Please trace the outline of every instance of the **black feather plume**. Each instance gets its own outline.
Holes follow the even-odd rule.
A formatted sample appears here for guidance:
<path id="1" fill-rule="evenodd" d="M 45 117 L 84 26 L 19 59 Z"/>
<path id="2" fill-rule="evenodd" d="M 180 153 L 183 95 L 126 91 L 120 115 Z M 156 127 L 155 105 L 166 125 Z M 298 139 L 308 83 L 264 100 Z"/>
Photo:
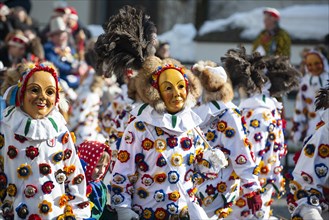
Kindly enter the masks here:
<path id="1" fill-rule="evenodd" d="M 241 45 L 236 49 L 229 49 L 225 55 L 225 57 L 221 57 L 221 61 L 224 63 L 224 67 L 230 78 L 234 87 L 243 87 L 248 94 L 251 94 L 257 92 L 261 92 L 262 88 L 266 82 L 267 78 L 264 74 L 265 64 L 261 55 L 257 52 L 255 52 L 250 55 L 246 54 L 246 49 Z"/>
<path id="2" fill-rule="evenodd" d="M 146 57 L 155 52 L 153 45 L 153 41 L 156 36 L 156 29 L 155 24 L 151 21 L 149 16 L 144 13 L 143 11 L 127 5 L 120 9 L 118 13 L 114 15 L 103 25 L 104 33 L 99 36 L 95 45 L 95 51 L 97 55 L 97 71 L 107 77 L 109 77 L 113 74 L 116 74 L 120 78 L 127 68 L 140 69 Z"/>
<path id="3" fill-rule="evenodd" d="M 288 57 L 282 56 L 269 56 L 271 57 L 266 57 L 265 60 L 267 71 L 266 75 L 269 79 L 271 83 L 271 88 L 269 89 L 272 96 L 274 96 L 278 97 L 291 91 L 298 88 L 300 79 L 302 77 L 302 73 L 295 68 L 290 62 Z"/>
<path id="4" fill-rule="evenodd" d="M 329 81 L 328 79 L 326 87 L 322 88 L 319 90 L 315 100 L 316 110 L 323 109 L 328 109 L 329 107 Z"/>

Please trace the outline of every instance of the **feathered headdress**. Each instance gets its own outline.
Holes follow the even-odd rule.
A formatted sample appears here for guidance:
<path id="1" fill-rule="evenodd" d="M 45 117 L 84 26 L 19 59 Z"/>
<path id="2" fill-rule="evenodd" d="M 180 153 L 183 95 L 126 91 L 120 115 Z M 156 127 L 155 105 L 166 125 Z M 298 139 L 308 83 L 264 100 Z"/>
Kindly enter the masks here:
<path id="1" fill-rule="evenodd" d="M 145 14 L 142 10 L 137 9 L 130 6 L 125 6 L 119 10 L 118 14 L 114 15 L 103 25 L 104 33 L 99 36 L 95 44 L 95 51 L 97 55 L 97 67 L 98 71 L 107 77 L 109 77 L 114 73 L 120 78 L 128 68 L 139 70 L 147 57 L 155 54 L 155 43 L 157 30 L 155 24 L 151 21 L 149 16 Z"/>
<path id="2" fill-rule="evenodd" d="M 236 49 L 229 49 L 225 55 L 225 57 L 221 57 L 221 61 L 224 63 L 224 67 L 230 78 L 234 87 L 242 87 L 249 95 L 257 92 L 261 92 L 263 87 L 268 80 L 264 73 L 265 67 L 265 63 L 262 56 L 257 52 L 255 52 L 250 55 L 246 54 L 246 49 L 241 45 Z"/>
<path id="3" fill-rule="evenodd" d="M 261 93 L 263 88 L 268 81 L 271 84 L 269 88 L 270 95 L 278 97 L 295 89 L 298 88 L 300 78 L 302 77 L 302 73 L 295 68 L 293 66 L 290 62 L 288 57 L 280 56 L 261 56 L 258 52 L 254 52 L 250 55 L 246 54 L 246 50 L 242 45 L 237 49 L 230 49 L 221 59 L 225 64 L 225 68 L 231 79 L 234 87 L 242 87 L 249 95 L 255 93 Z"/>
<path id="4" fill-rule="evenodd" d="M 328 109 L 329 107 L 329 81 L 328 79 L 326 87 L 322 88 L 319 90 L 315 100 L 316 110 L 323 109 Z"/>
<path id="5" fill-rule="evenodd" d="M 269 90 L 271 95 L 271 96 L 275 96 L 278 97 L 283 95 L 293 90 L 298 88 L 300 79 L 302 77 L 302 73 L 295 68 L 290 62 L 288 57 L 278 56 L 270 56 L 272 57 L 268 57 L 264 58 L 265 63 L 267 71 L 266 70 L 266 75 L 269 79 L 271 83 L 271 86 Z"/>
<path id="6" fill-rule="evenodd" d="M 196 103 L 196 99 L 200 94 L 200 86 L 195 79 L 195 76 L 178 61 L 171 58 L 161 59 L 155 56 L 156 34 L 156 29 L 154 24 L 144 12 L 129 6 L 124 6 L 117 15 L 112 16 L 108 22 L 103 27 L 105 33 L 100 35 L 95 45 L 95 50 L 98 57 L 98 66 L 106 77 L 114 74 L 119 78 L 125 73 L 127 69 L 132 69 L 138 72 L 136 76 L 131 78 L 128 83 L 128 94 L 129 98 L 149 104 L 158 112 L 162 113 L 167 109 L 161 97 L 157 87 L 157 82 L 159 75 L 167 69 L 175 69 L 181 73 L 186 81 L 188 86 L 187 94 L 188 94 L 185 104 L 190 106 Z"/>

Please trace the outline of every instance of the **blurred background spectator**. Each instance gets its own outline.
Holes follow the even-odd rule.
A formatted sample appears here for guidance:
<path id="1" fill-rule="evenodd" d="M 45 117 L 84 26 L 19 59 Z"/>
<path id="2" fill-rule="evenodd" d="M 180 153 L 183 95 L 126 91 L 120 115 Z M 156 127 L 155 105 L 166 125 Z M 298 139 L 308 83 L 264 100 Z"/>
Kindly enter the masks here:
<path id="1" fill-rule="evenodd" d="M 279 11 L 274 8 L 267 8 L 263 11 L 264 15 L 263 21 L 265 29 L 258 35 L 256 39 L 253 43 L 253 51 L 258 51 L 262 55 L 282 55 L 290 57 L 291 43 L 291 39 L 287 31 L 280 27 L 280 20 L 281 16 Z"/>
<path id="2" fill-rule="evenodd" d="M 31 0 L 5 0 L 5 3 L 8 7 L 13 8 L 17 6 L 20 6 L 24 8 L 24 10 L 28 13 L 26 14 L 30 14 L 30 12 L 32 8 L 32 4 Z"/>
<path id="3" fill-rule="evenodd" d="M 171 57 L 170 56 L 170 44 L 167 42 L 159 42 L 159 44 L 156 50 L 156 54 L 155 55 L 162 59 L 167 58 Z"/>
<path id="4" fill-rule="evenodd" d="M 8 33 L 13 30 L 13 27 L 11 23 L 8 19 L 8 15 L 10 14 L 10 10 L 8 6 L 2 3 L 0 3 L 0 46 L 3 45 L 5 39 Z"/>
<path id="5" fill-rule="evenodd" d="M 27 57 L 26 56 L 26 50 L 29 43 L 29 39 L 25 37 L 23 32 L 21 30 L 17 30 L 7 34 L 7 36 L 5 40 L 5 46 L 3 46 L 0 50 L 0 60 L 3 64 L 4 66 L 8 68 L 16 65 L 23 61 L 23 58 Z"/>

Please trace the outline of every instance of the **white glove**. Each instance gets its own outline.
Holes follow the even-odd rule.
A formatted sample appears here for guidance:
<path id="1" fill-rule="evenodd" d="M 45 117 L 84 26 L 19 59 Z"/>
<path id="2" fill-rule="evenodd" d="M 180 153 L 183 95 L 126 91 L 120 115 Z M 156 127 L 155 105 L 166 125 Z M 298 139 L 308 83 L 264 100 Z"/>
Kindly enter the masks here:
<path id="1" fill-rule="evenodd" d="M 307 206 L 303 206 L 300 211 L 300 214 L 303 219 L 316 220 L 323 220 L 323 219 L 320 213 L 318 208 L 314 207 Z"/>
<path id="2" fill-rule="evenodd" d="M 115 208 L 117 212 L 118 220 L 137 220 L 139 219 L 139 215 L 131 209 L 127 207 L 115 207 Z"/>

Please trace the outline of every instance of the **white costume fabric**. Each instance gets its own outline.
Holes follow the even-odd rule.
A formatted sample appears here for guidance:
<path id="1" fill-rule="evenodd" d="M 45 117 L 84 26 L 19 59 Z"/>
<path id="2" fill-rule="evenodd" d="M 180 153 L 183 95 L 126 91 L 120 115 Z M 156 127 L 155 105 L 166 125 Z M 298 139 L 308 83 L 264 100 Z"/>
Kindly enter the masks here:
<path id="1" fill-rule="evenodd" d="M 322 120 L 318 123 L 318 127 L 314 134 L 307 138 L 298 161 L 292 174 L 293 181 L 292 179 L 289 183 L 290 193 L 287 198 L 289 209 L 292 215 L 292 219 L 300 217 L 304 219 L 321 219 L 316 216 L 322 215 L 323 219 L 329 219 L 329 213 L 329 161 L 329 109 L 326 109 L 320 116 Z M 309 213 L 313 213 L 310 217 Z"/>
<path id="2" fill-rule="evenodd" d="M 89 141 L 93 140 L 105 143 L 105 137 L 101 134 L 99 124 L 99 112 L 101 103 L 100 96 L 97 92 L 92 92 L 89 87 L 85 87 L 85 90 L 79 94 L 77 98 L 74 102 L 72 108 L 72 112 L 70 118 L 70 125 L 69 129 L 75 133 L 76 139 L 76 144 L 77 146 L 84 141 L 89 140 Z"/>
<path id="3" fill-rule="evenodd" d="M 135 107 L 135 103 L 133 103 L 133 100 L 128 97 L 127 89 L 127 85 L 123 84 L 120 90 L 121 92 L 116 95 L 108 105 L 107 109 L 102 114 L 100 122 L 100 126 L 103 134 L 107 139 L 109 143 L 108 143 L 111 148 L 112 154 L 111 163 L 109 171 L 111 172 L 117 157 L 118 150 L 124 130 L 127 126 L 131 116 L 130 114 L 131 110 Z M 105 180 L 106 185 L 109 179 L 109 175 L 106 175 Z"/>
<path id="4" fill-rule="evenodd" d="M 246 137 L 242 124 L 240 111 L 232 102 L 224 103 L 220 101 L 214 101 L 203 104 L 193 109 L 201 118 L 203 122 L 200 126 L 206 137 L 209 143 L 212 147 L 221 149 L 224 153 L 228 160 L 228 166 L 222 169 L 217 178 L 210 180 L 201 175 L 198 179 L 199 186 L 197 195 L 202 202 L 202 206 L 205 210 L 210 218 L 217 216 L 220 218 L 231 218 L 232 205 L 236 200 L 239 194 L 240 187 L 242 187 L 244 196 L 260 189 L 257 175 L 255 173 L 256 165 L 254 159 L 251 154 L 249 143 Z M 246 197 L 243 205 L 247 204 Z"/>
<path id="5" fill-rule="evenodd" d="M 196 202 L 195 193 L 197 189 L 194 187 L 192 179 L 195 172 L 198 171 L 206 175 L 216 176 L 219 170 L 213 169 L 218 161 L 214 161 L 208 153 L 211 149 L 205 147 L 204 142 L 199 133 L 197 125 L 201 122 L 200 118 L 189 109 L 184 109 L 176 114 L 172 115 L 167 113 L 159 114 L 150 106 L 143 104 L 133 110 L 131 114 L 136 117 L 127 127 L 124 132 L 118 154 L 117 160 L 112 171 L 111 194 L 114 207 L 124 207 L 131 208 L 144 219 L 173 218 L 184 217 L 187 213 L 187 206 L 190 216 L 190 220 L 199 218 L 191 213 L 199 208 L 203 211 Z M 196 208 L 193 211 L 191 207 Z"/>
<path id="6" fill-rule="evenodd" d="M 86 196 L 86 184 L 84 172 L 77 154 L 69 132 L 65 125 L 65 120 L 56 108 L 46 117 L 42 119 L 32 119 L 18 107 L 10 106 L 4 110 L 4 116 L 1 122 L 0 142 L 1 146 L 0 153 L 4 167 L 3 173 L 1 173 L 1 189 L 3 194 L 5 189 L 8 195 L 2 199 L 2 206 L 3 214 L 7 214 L 12 215 L 14 219 L 55 219 L 62 217 L 75 215 L 75 218 L 86 218 L 90 216 L 90 209 L 88 199 Z M 5 213 L 9 210 L 12 205 L 12 213 Z"/>
<path id="7" fill-rule="evenodd" d="M 100 121 L 100 125 L 103 135 L 106 136 L 109 145 L 111 149 L 112 155 L 109 169 L 105 176 L 103 181 L 108 188 L 112 187 L 111 186 L 111 173 L 113 169 L 115 162 L 117 159 L 117 155 L 124 131 L 128 124 L 130 120 L 131 116 L 130 111 L 135 107 L 135 103 L 133 103 L 133 100 L 128 97 L 127 89 L 127 85 L 123 84 L 120 89 L 120 93 L 117 93 L 116 95 L 108 105 L 108 106 L 104 113 L 103 113 Z M 110 206 L 111 202 L 110 191 L 107 196 L 107 202 Z"/>
<path id="8" fill-rule="evenodd" d="M 257 219 L 270 219 L 270 207 L 273 202 L 272 196 L 276 194 L 279 198 L 285 193 L 285 182 L 281 173 L 283 169 L 280 160 L 285 156 L 287 151 L 284 139 L 283 129 L 282 125 L 283 125 L 280 112 L 282 109 L 282 104 L 275 99 L 264 94 L 256 94 L 242 101 L 239 106 L 241 110 L 243 119 L 247 130 L 247 135 L 248 139 L 251 143 L 252 148 L 251 151 L 256 159 L 256 163 L 259 167 L 259 179 L 262 189 L 261 197 L 262 199 L 262 208 L 255 213 Z M 236 217 L 243 216 L 242 212 L 246 208 L 239 203 L 241 198 L 239 198 L 234 209 L 234 214 Z"/>

